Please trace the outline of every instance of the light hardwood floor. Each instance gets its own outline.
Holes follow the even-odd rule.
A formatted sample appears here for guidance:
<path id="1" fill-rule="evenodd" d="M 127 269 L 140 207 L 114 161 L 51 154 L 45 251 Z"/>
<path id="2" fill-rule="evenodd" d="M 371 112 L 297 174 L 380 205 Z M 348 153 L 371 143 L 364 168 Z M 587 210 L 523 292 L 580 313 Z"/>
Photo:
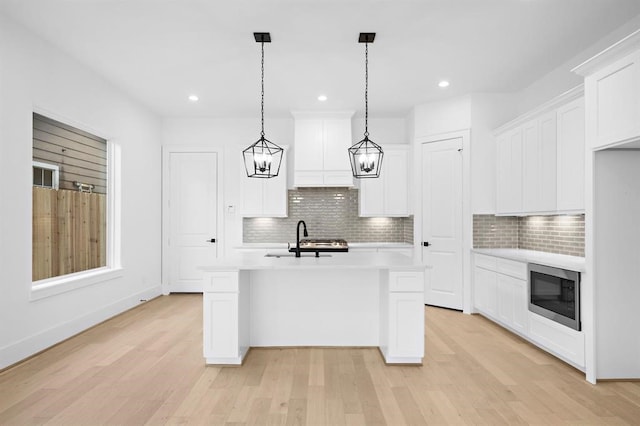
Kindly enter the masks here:
<path id="1" fill-rule="evenodd" d="M 106 322 L 0 374 L 0 424 L 61 424 L 70 425 L 125 424 L 307 424 L 311 425 L 374 424 L 400 425 L 405 424 L 559 424 L 640 424 L 640 382 L 606 382 L 593 386 L 586 382 L 583 374 L 482 318 L 442 309 L 426 307 L 426 358 L 423 366 L 384 366 L 377 349 L 253 349 L 242 367 L 206 367 L 202 355 L 202 295 L 174 295 L 159 298 Z"/>

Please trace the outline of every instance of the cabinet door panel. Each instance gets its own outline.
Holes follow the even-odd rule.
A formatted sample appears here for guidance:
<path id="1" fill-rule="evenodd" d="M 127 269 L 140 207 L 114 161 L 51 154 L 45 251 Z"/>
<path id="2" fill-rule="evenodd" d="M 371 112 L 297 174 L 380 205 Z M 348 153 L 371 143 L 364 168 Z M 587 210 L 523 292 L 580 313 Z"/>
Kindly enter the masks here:
<path id="1" fill-rule="evenodd" d="M 279 174 L 277 177 L 264 180 L 263 187 L 263 216 L 270 217 L 286 217 L 288 210 L 288 200 L 286 182 L 286 174 Z"/>
<path id="2" fill-rule="evenodd" d="M 556 111 L 539 118 L 539 163 L 538 176 L 539 174 L 538 203 L 533 211 L 550 212 L 556 210 L 557 178 L 557 136 Z"/>
<path id="3" fill-rule="evenodd" d="M 513 285 L 513 328 L 518 331 L 526 335 L 528 330 L 528 300 L 527 281 L 515 279 L 512 281 Z"/>
<path id="4" fill-rule="evenodd" d="M 558 110 L 557 117 L 558 150 L 557 167 L 558 190 L 557 197 L 557 209 L 561 211 L 584 210 L 585 158 L 585 120 L 584 97 L 562 107 Z"/>
<path id="5" fill-rule="evenodd" d="M 406 150 L 390 150 L 385 151 L 381 172 L 384 184 L 385 212 L 387 215 L 398 216 L 408 216 L 408 156 Z"/>
<path id="6" fill-rule="evenodd" d="M 512 285 L 513 278 L 501 274 L 497 274 L 498 316 L 499 320 L 508 326 L 512 326 L 513 322 L 513 283 Z"/>
<path id="7" fill-rule="evenodd" d="M 367 217 L 381 217 L 385 215 L 384 188 L 384 177 L 369 179 L 361 179 L 360 184 L 360 201 L 359 206 L 360 212 L 360 216 Z"/>
<path id="8" fill-rule="evenodd" d="M 285 151 L 280 168 L 278 176 L 269 179 L 259 178 L 248 178 L 243 170 L 240 180 L 241 191 L 240 214 L 245 217 L 286 217 L 288 212 L 287 185 L 287 165 L 286 167 L 288 147 L 284 147 Z"/>
<path id="9" fill-rule="evenodd" d="M 209 326 L 205 327 L 204 342 L 204 355 L 208 358 L 233 358 L 239 355 L 237 318 L 238 318 L 238 293 L 226 293 L 206 292 L 204 295 L 204 310 L 203 315 Z"/>
<path id="10" fill-rule="evenodd" d="M 596 135 L 593 148 L 598 148 L 636 137 L 640 136 L 640 53 L 635 53 L 616 62 L 600 71 L 590 78 L 593 82 L 596 99 Z"/>
<path id="11" fill-rule="evenodd" d="M 424 354 L 424 310 L 423 293 L 392 293 L 389 293 L 389 355 L 395 357 L 417 357 L 422 358 Z M 416 336 L 422 337 L 417 339 Z"/>
<path id="12" fill-rule="evenodd" d="M 240 177 L 241 191 L 241 196 L 240 215 L 247 217 L 260 217 L 263 212 L 263 179 L 253 178 L 247 177 L 243 167 L 242 177 Z"/>
<path id="13" fill-rule="evenodd" d="M 500 135 L 496 141 L 497 162 L 496 175 L 497 186 L 496 201 L 496 213 L 504 213 L 508 211 L 508 195 L 510 164 L 510 149 L 509 142 L 506 135 Z"/>
<path id="14" fill-rule="evenodd" d="M 328 171 L 333 170 L 350 170 L 350 165 L 348 153 L 348 149 L 351 144 L 351 124 L 350 119 L 328 119 L 323 121 L 324 129 L 323 142 L 324 140 L 324 170 Z"/>
<path id="15" fill-rule="evenodd" d="M 391 147 L 383 147 L 384 155 L 380 178 L 359 179 L 360 191 L 359 215 L 365 217 L 397 217 L 409 215 L 408 198 L 408 146 L 395 146 Z"/>
<path id="16" fill-rule="evenodd" d="M 541 142 L 538 129 L 539 120 L 533 120 L 523 126 L 522 132 L 523 136 L 523 209 L 525 212 L 538 211 L 541 201 L 541 180 L 540 173 L 542 156 Z"/>
<path id="17" fill-rule="evenodd" d="M 522 164 L 523 134 L 522 128 L 517 128 L 501 136 L 497 140 L 497 213 L 501 214 L 508 213 L 519 213 L 522 211 L 523 203 L 522 191 L 523 187 L 523 169 Z"/>
<path id="18" fill-rule="evenodd" d="M 478 310 L 491 317 L 496 317 L 496 308 L 497 304 L 496 297 L 496 272 L 477 267 L 474 270 L 474 289 L 475 305 Z"/>
<path id="19" fill-rule="evenodd" d="M 310 171 L 319 170 L 323 170 L 323 120 L 319 119 L 296 119 L 295 124 L 295 170 Z"/>

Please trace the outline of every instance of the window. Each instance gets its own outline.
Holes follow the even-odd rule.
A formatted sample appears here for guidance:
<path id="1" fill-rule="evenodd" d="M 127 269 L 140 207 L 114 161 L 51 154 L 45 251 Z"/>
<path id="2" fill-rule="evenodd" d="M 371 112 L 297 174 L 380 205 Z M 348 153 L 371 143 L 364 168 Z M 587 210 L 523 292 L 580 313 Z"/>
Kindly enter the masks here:
<path id="1" fill-rule="evenodd" d="M 37 281 L 100 268 L 107 266 L 107 140 L 68 125 L 34 113 L 33 118 L 33 136 L 32 279 Z"/>
<path id="2" fill-rule="evenodd" d="M 59 167 L 56 165 L 49 164 L 36 161 L 33 161 L 33 185 L 40 187 L 54 189 L 58 189 L 59 179 Z"/>

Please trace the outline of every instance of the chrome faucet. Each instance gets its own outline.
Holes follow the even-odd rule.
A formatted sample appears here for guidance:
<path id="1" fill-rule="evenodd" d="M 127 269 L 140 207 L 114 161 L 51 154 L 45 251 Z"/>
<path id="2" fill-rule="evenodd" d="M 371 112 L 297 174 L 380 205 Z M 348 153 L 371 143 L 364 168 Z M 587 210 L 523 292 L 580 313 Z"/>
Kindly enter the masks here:
<path id="1" fill-rule="evenodd" d="M 300 257 L 300 234 L 299 236 L 300 224 L 304 225 L 303 226 L 303 233 L 304 237 L 308 237 L 308 234 L 306 224 L 303 220 L 301 220 L 297 223 L 296 236 L 296 252 L 295 257 Z"/>

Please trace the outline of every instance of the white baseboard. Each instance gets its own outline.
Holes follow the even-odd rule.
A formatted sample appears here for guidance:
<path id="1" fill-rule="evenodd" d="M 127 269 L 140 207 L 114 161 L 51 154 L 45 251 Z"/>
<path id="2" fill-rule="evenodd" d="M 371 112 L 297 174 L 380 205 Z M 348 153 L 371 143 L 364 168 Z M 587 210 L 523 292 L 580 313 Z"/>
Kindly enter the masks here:
<path id="1" fill-rule="evenodd" d="M 162 288 L 159 284 L 105 306 L 95 311 L 47 329 L 0 348 L 0 369 L 6 368 L 50 347 L 81 332 L 140 304 L 140 300 L 149 300 L 162 294 Z"/>

